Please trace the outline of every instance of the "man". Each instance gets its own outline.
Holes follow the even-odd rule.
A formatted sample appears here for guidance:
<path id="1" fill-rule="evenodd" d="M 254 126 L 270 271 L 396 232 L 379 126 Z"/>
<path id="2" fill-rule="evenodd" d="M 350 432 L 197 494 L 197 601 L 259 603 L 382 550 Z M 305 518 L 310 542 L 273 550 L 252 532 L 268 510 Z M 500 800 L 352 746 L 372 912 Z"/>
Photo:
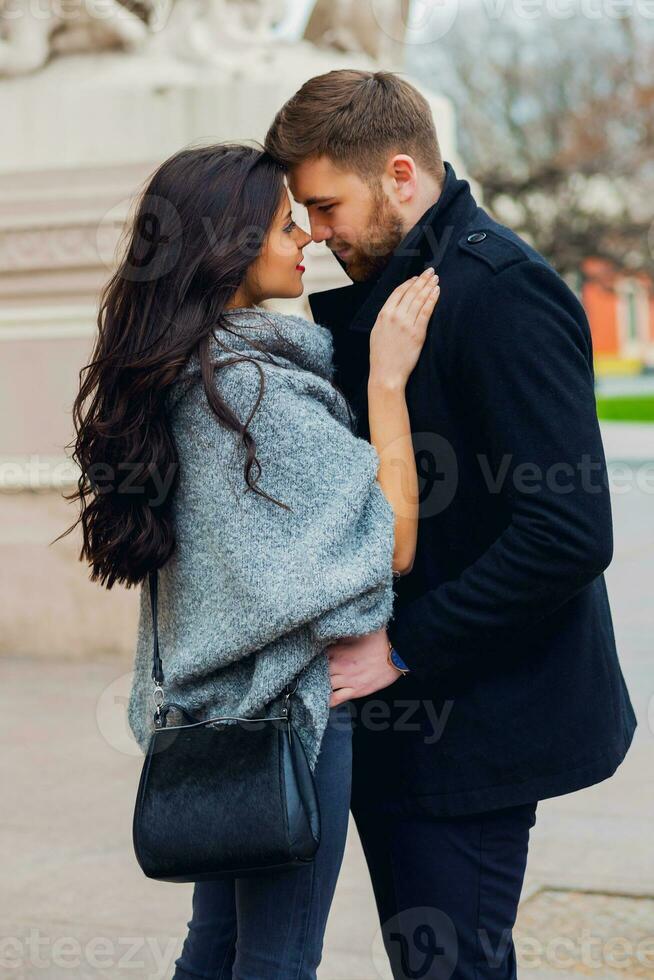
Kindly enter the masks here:
<path id="1" fill-rule="evenodd" d="M 332 704 L 352 699 L 355 737 L 352 808 L 369 866 L 386 948 L 395 977 L 514 978 L 517 974 L 511 934 L 525 871 L 529 831 L 534 822 L 537 801 L 580 789 L 609 777 L 625 757 L 636 723 L 616 654 L 603 571 L 612 558 L 612 526 L 606 466 L 595 409 L 591 335 L 579 301 L 541 255 L 477 205 L 467 184 L 443 161 L 428 103 L 411 85 L 392 73 L 344 70 L 311 79 L 282 107 L 269 130 L 265 147 L 287 166 L 292 195 L 307 207 L 314 240 L 326 242 L 354 283 L 310 296 L 313 317 L 333 331 L 337 382 L 353 403 L 360 435 L 368 438 L 366 398 L 369 336 L 378 313 L 394 286 L 434 264 L 442 290 L 420 358 L 405 388 L 421 488 L 418 546 L 412 571 L 397 580 L 395 609 L 387 630 L 331 647 Z"/>

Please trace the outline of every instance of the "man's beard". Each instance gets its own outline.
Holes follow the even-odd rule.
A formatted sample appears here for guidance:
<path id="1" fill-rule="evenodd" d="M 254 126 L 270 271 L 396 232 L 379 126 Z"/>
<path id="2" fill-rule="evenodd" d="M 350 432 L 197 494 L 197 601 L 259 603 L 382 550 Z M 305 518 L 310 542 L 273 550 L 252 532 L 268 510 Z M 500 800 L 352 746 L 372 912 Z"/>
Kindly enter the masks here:
<path id="1" fill-rule="evenodd" d="M 373 188 L 371 205 L 367 228 L 356 245 L 348 245 L 353 253 L 346 263 L 346 272 L 353 281 L 361 282 L 377 278 L 388 262 L 391 256 L 404 237 L 404 232 L 400 218 L 387 198 L 379 181 Z"/>

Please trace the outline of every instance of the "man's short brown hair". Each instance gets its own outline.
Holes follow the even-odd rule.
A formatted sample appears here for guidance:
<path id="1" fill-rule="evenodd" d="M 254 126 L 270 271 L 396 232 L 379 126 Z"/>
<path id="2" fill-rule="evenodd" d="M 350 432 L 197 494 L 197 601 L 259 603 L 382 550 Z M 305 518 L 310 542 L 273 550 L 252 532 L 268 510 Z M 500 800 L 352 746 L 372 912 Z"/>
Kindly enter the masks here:
<path id="1" fill-rule="evenodd" d="M 389 155 L 394 152 L 409 154 L 441 183 L 444 177 L 444 169 L 436 131 L 429 103 L 415 87 L 395 73 L 384 71 L 373 72 L 353 69 L 341 69 L 311 78 L 282 106 L 269 129 L 265 141 L 266 150 L 288 169 L 309 158 L 325 156 L 338 166 L 353 169 L 365 180 L 374 180 L 379 176 Z"/>

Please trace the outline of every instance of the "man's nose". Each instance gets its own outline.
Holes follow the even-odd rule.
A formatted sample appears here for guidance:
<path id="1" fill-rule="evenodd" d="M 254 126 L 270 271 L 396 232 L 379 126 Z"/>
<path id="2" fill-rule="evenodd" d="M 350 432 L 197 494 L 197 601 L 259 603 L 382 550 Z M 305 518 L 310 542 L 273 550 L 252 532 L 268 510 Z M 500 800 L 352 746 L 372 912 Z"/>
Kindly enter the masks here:
<path id="1" fill-rule="evenodd" d="M 332 230 L 330 226 L 316 219 L 310 218 L 311 236 L 314 242 L 322 242 L 328 240 L 332 235 Z"/>

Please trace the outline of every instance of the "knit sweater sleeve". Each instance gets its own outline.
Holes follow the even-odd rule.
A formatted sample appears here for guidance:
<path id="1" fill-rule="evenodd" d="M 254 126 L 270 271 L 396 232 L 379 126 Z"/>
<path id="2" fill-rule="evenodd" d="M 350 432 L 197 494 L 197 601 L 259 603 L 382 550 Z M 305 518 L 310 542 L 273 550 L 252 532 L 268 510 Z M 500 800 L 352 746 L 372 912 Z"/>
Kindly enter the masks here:
<path id="1" fill-rule="evenodd" d="M 325 379 L 304 371 L 291 371 L 264 364 L 264 393 L 247 427 L 256 441 L 256 454 L 261 470 L 256 486 L 289 507 L 289 511 L 248 489 L 244 476 L 246 452 L 239 435 L 224 428 L 212 412 L 199 385 L 194 416 L 184 422 L 193 428 L 195 450 L 181 460 L 183 473 L 195 481 L 194 521 L 202 520 L 204 554 L 208 559 L 209 589 L 216 598 L 216 642 L 221 643 L 220 659 L 223 663 L 246 655 L 305 625 L 320 648 L 342 636 L 367 634 L 385 625 L 393 613 L 392 562 L 394 539 L 394 513 L 377 480 L 379 458 L 373 445 L 355 435 L 329 404 L 338 394 Z M 259 368 L 247 360 L 220 368 L 215 378 L 221 394 L 242 421 L 248 420 L 260 392 Z M 251 476 L 259 474 L 255 463 Z M 197 465 L 195 476 L 188 470 Z"/>

